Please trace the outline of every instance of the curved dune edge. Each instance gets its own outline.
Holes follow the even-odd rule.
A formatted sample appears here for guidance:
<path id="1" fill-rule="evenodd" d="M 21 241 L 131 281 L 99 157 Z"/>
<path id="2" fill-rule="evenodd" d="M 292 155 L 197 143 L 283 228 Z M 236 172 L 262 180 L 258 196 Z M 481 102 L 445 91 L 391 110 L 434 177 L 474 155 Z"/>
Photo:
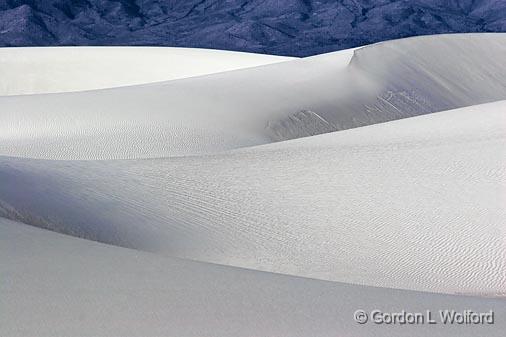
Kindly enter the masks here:
<path id="1" fill-rule="evenodd" d="M 161 257 L 149 254 L 78 239 L 34 228 L 0 218 L 0 274 L 5 275 L 0 288 L 3 305 L 8 309 L 0 317 L 0 335 L 13 337 L 38 336 L 126 336 L 130 337 L 171 336 L 189 337 L 216 336 L 233 337 L 260 336 L 340 336 L 381 337 L 443 335 L 447 337 L 501 336 L 506 326 L 501 318 L 506 316 L 504 301 L 493 299 L 441 295 L 358 286 L 313 280 Z M 403 309 L 414 312 L 432 310 L 436 316 L 441 309 L 482 312 L 495 311 L 495 325 L 444 325 L 396 326 L 359 325 L 353 321 L 354 310 L 361 309 L 369 312 L 377 308 L 395 313 Z"/>
<path id="2" fill-rule="evenodd" d="M 9 309 L 0 319 L 0 335 L 10 336 L 290 336 L 478 336 L 501 336 L 505 328 L 506 260 L 506 71 L 506 34 L 469 34 L 405 39 L 298 60 L 157 83 L 83 92 L 0 97 L 0 275 L 0 297 Z M 416 326 L 359 325 L 352 320 L 355 309 L 395 311 L 458 310 L 495 311 L 495 325 L 426 325 Z"/>
<path id="3" fill-rule="evenodd" d="M 356 50 L 350 50 L 252 68 L 148 85 L 67 94 L 0 97 L 0 155 L 46 159 L 131 159 L 210 154 L 228 150 L 363 126 L 440 111 L 506 99 L 506 64 L 501 60 L 506 59 L 506 34 L 457 34 L 403 39 L 378 44 Z"/>
<path id="4" fill-rule="evenodd" d="M 208 49 L 160 47 L 29 47 L 27 48 L 0 48 L 0 96 L 43 94 L 94 90 L 151 83 L 199 76 L 286 61 L 295 58 Z"/>
<path id="5" fill-rule="evenodd" d="M 484 293 L 498 294 L 506 292 L 506 236 L 504 203 L 506 199 L 506 154 L 506 101 L 448 111 L 317 136 L 227 152 L 215 155 L 127 161 L 46 161 L 1 157 L 0 162 L 0 215 L 41 227 L 93 240 L 165 255 L 286 274 L 366 285 L 447 293 Z"/>

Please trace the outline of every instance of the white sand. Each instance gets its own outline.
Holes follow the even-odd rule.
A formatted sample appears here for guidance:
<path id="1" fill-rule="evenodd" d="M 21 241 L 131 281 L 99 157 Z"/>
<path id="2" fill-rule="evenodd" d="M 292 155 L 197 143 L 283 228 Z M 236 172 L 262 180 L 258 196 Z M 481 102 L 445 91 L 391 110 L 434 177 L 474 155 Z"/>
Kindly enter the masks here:
<path id="1" fill-rule="evenodd" d="M 504 336 L 506 309 L 503 300 L 429 294 L 358 286 L 291 277 L 169 258 L 73 238 L 0 219 L 0 272 L 2 279 L 0 286 L 3 310 L 0 320 L 0 335 L 12 337 L 98 336 L 121 337 L 177 336 L 182 337 L 222 336 L 226 337 L 259 336 L 299 337 L 316 336 L 346 336 L 375 337 L 434 336 L 449 337 Z M 495 324 L 482 326 L 460 326 L 426 325 L 414 326 L 359 325 L 353 321 L 353 312 L 358 309 L 370 311 L 378 308 L 387 311 L 410 310 L 414 312 L 424 312 L 429 309 L 436 313 L 441 309 L 495 311 Z"/>
<path id="2" fill-rule="evenodd" d="M 0 157 L 0 204 L 9 205 L 4 215 L 31 224 L 99 241 L 165 255 L 308 277 L 386 287 L 452 293 L 506 293 L 506 208 L 506 105 L 505 101 L 443 112 L 349 130 L 213 155 L 125 161 L 43 161 Z"/>
<path id="3" fill-rule="evenodd" d="M 184 48 L 140 47 L 28 47 L 26 48 L 0 48 L 0 96 L 66 92 L 100 89 L 149 83 L 154 82 L 198 76 L 285 61 L 294 58 L 217 50 Z"/>
<path id="4" fill-rule="evenodd" d="M 1 299 L 9 309 L 0 318 L 0 336 L 396 336 L 502 336 L 505 327 L 506 261 L 506 94 L 506 34 L 471 34 L 424 37 L 386 42 L 362 48 L 273 64 L 194 77 L 192 70 L 167 70 L 164 82 L 152 83 L 151 65 L 132 77 L 142 85 L 81 92 L 0 97 L 0 275 L 7 275 L 0 285 Z M 352 313 L 358 308 L 392 310 L 465 309 L 497 312 L 494 326 L 398 326 L 356 325 Z M 70 80 L 24 85 L 11 72 L 16 93 L 78 90 Z M 137 83 L 109 71 L 118 82 L 85 72 L 80 59 L 79 74 L 88 78 L 87 89 Z M 98 59 L 93 71 L 107 68 L 113 59 Z M 56 73 L 49 64 L 36 72 L 42 80 L 45 73 Z M 203 70 L 211 72 L 225 71 L 214 64 Z M 56 56 L 59 49 L 43 49 Z M 262 56 L 253 56 L 256 61 L 267 62 Z M 173 64 L 186 63 L 184 56 Z"/>
<path id="5" fill-rule="evenodd" d="M 501 60 L 506 59 L 506 34 L 465 34 L 414 38 L 381 43 L 360 49 L 353 55 L 353 51 L 344 51 L 270 65 L 156 84 L 99 91 L 23 97 L 0 97 L 0 155 L 53 159 L 94 159 L 141 158 L 204 154 L 325 132 L 350 128 L 438 111 L 506 99 L 506 64 Z M 299 113 L 309 109 L 312 113 Z"/>

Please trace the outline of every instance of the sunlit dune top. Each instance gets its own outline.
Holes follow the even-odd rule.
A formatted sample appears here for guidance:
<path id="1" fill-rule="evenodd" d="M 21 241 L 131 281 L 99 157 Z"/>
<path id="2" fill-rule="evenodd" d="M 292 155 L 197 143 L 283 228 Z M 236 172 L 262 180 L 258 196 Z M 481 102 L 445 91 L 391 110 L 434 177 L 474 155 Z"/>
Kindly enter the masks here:
<path id="1" fill-rule="evenodd" d="M 0 48 L 0 96 L 65 92 L 100 89 L 149 83 L 191 77 L 285 61 L 292 58 L 266 55 L 215 50 L 181 48 L 149 47 L 38 47 L 36 48 Z"/>

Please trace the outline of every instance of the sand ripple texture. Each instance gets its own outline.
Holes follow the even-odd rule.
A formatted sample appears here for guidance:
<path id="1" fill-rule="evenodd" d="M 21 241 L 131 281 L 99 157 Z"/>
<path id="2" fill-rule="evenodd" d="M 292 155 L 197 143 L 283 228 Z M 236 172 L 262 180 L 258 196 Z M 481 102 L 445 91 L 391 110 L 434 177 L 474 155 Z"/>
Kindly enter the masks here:
<path id="1" fill-rule="evenodd" d="M 0 292 L 9 309 L 0 318 L 0 336 L 259 336 L 426 336 L 501 336 L 506 320 L 506 88 L 506 34 L 466 34 L 410 38 L 301 59 L 293 59 L 235 53 L 173 50 L 160 48 L 90 48 L 83 53 L 96 58 L 96 66 L 75 58 L 77 48 L 0 51 L 0 67 L 32 64 L 40 52 L 42 68 L 34 67 L 34 81 L 25 83 L 16 71 L 8 72 L 11 80 L 0 79 L 0 271 L 7 279 L 0 286 Z M 496 311 L 497 325 L 483 327 L 425 326 L 417 328 L 360 326 L 353 322 L 353 311 L 378 307 L 388 310 L 467 309 Z M 125 64 L 145 54 L 143 66 L 109 68 L 108 63 L 125 51 Z M 51 54 L 62 59 L 63 65 L 50 65 Z M 75 67 L 68 75 L 58 70 L 66 64 Z"/>

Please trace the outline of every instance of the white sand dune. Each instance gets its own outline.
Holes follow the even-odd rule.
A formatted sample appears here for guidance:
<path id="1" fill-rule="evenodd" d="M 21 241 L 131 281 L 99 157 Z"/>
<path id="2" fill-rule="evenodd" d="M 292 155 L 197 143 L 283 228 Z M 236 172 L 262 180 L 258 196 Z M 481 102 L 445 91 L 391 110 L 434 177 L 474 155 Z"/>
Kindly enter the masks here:
<path id="1" fill-rule="evenodd" d="M 0 154 L 4 155 L 51 159 L 91 159 L 142 158 L 202 154 L 344 129 L 497 100 L 506 99 L 506 65 L 502 60 L 506 58 L 506 34 L 465 34 L 430 37 L 422 37 L 386 42 L 353 51 L 340 52 L 264 66 L 149 85 L 88 92 L 22 97 L 0 97 Z"/>
<path id="2" fill-rule="evenodd" d="M 443 112 L 338 132 L 213 155 L 144 160 L 112 161 L 52 161 L 0 158 L 0 205 L 4 205 L 4 216 L 30 224 L 98 241 L 172 256 L 294 275 L 377 286 L 451 293 L 506 293 L 506 171 L 506 101 Z"/>
<path id="3" fill-rule="evenodd" d="M 506 260 L 506 69 L 506 34 L 469 34 L 420 37 L 375 44 L 367 47 L 295 60 L 224 52 L 147 48 L 122 49 L 86 48 L 82 51 L 97 62 L 88 65 L 85 58 L 74 57 L 78 49 L 0 49 L 0 69 L 9 75 L 0 81 L 0 194 L 0 273 L 7 276 L 0 286 L 2 302 L 10 309 L 0 317 L 0 336 L 359 336 L 501 336 L 505 326 Z M 496 310 L 496 323 L 492 326 L 400 326 L 357 325 L 352 312 L 357 310 Z M 34 78 L 29 82 L 14 70 L 29 62 Z M 124 67 L 140 69 L 137 74 L 123 74 Z M 33 63 L 39 51 L 42 68 Z M 117 65 L 114 60 L 125 52 L 125 58 Z M 155 72 L 170 59 L 170 66 Z M 49 63 L 53 57 L 62 65 Z"/>
<path id="4" fill-rule="evenodd" d="M 503 300 L 430 294 L 359 286 L 313 280 L 161 257 L 154 255 L 69 237 L 0 219 L 0 270 L 3 313 L 0 317 L 0 335 L 12 337 L 98 336 L 117 337 L 175 336 L 182 337 L 221 336 L 225 337 L 262 336 L 296 337 L 317 336 L 403 337 L 410 336 L 473 337 L 477 336 L 500 337 L 506 328 L 506 307 Z M 353 322 L 353 314 L 356 309 L 398 312 L 404 310 L 424 313 L 428 310 L 439 316 L 438 310 L 450 310 L 484 312 L 495 311 L 495 325 L 423 325 L 415 326 L 361 325 Z"/>
<path id="5" fill-rule="evenodd" d="M 0 96 L 67 92 L 100 89 L 149 83 L 198 76 L 285 61 L 294 58 L 217 50 L 187 48 L 131 47 L 30 47 L 26 48 L 0 48 Z"/>

